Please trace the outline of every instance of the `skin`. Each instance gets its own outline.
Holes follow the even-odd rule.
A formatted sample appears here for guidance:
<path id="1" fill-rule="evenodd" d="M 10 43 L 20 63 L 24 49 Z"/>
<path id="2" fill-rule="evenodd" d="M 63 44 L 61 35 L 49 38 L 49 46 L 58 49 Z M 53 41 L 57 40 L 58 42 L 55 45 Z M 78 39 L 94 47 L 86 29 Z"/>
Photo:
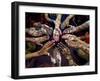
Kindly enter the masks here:
<path id="1" fill-rule="evenodd" d="M 60 36 L 60 32 L 59 29 L 55 28 L 53 32 L 53 38 L 55 41 L 59 41 Z"/>
<path id="2" fill-rule="evenodd" d="M 42 45 L 41 46 L 43 45 L 41 43 L 45 41 L 49 40 L 49 36 L 44 36 L 35 38 L 33 37 L 34 38 L 31 37 L 26 37 L 26 41 L 29 41 L 38 45 Z"/>
<path id="3" fill-rule="evenodd" d="M 60 29 L 61 20 L 61 16 L 63 16 L 59 14 L 58 16 L 57 14 L 57 17 L 55 21 L 54 20 L 55 26 L 55 28 L 53 32 L 53 38 L 55 41 L 59 41 L 60 36 L 62 33 Z"/>
<path id="4" fill-rule="evenodd" d="M 54 46 L 56 44 L 53 42 L 59 41 L 60 37 L 60 35 L 63 35 L 61 34 L 65 32 L 61 32 L 61 29 L 64 29 L 61 27 L 65 27 L 63 28 L 68 27 L 65 29 L 69 31 L 66 33 L 72 33 L 77 30 L 78 31 L 83 30 L 83 27 L 88 28 L 89 23 L 88 25 L 88 23 L 84 24 L 83 24 L 80 26 L 76 27 L 78 29 L 73 29 L 76 28 L 71 26 L 68 28 L 70 19 L 74 17 L 74 15 L 70 15 L 65 19 L 63 23 L 61 23 L 61 16 L 62 15 L 58 14 L 56 20 L 52 20 L 48 18 L 48 14 L 45 15 L 47 20 L 53 22 L 54 22 L 55 26 L 55 27 L 56 28 L 52 29 L 51 30 L 53 34 L 53 40 L 55 41 L 50 41 L 45 44 L 39 51 L 32 53 L 26 54 L 26 59 L 29 59 L 43 55 L 48 55 L 48 50 Z M 68 45 L 69 46 L 74 48 L 78 48 L 85 52 L 87 53 L 85 54 L 89 54 L 89 45 L 82 41 L 77 37 L 74 35 L 66 34 L 62 36 L 62 40 L 63 38 Z M 36 29 L 32 29 L 29 33 L 34 35 L 37 36 L 43 36 L 41 35 L 45 33 L 48 34 L 49 26 L 46 26 L 40 23 L 41 24 L 35 23 L 34 26 L 38 26 L 41 27 L 41 31 L 42 31 L 44 32 L 39 32 L 37 31 L 36 33 Z M 75 65 L 74 64 L 76 65 L 76 63 L 74 63 L 72 57 L 71 57 L 69 52 L 68 54 L 68 50 L 60 44 L 60 45 L 58 44 L 60 48 L 63 52 L 65 55 L 66 53 L 66 57 L 69 61 L 70 66 L 71 65 Z M 41 43 L 41 41 L 43 41 L 45 37 L 44 38 L 42 37 L 38 38 L 38 37 L 34 39 L 31 38 L 30 40 L 27 38 L 25 39 L 28 41 L 35 42 L 37 44 Z M 45 28 L 45 32 L 44 30 Z"/>
<path id="5" fill-rule="evenodd" d="M 26 33 L 27 33 L 32 36 L 43 36 L 41 35 L 45 34 L 41 29 L 37 30 L 36 29 L 35 27 L 30 27 L 32 28 L 28 28 L 26 29 Z"/>
<path id="6" fill-rule="evenodd" d="M 76 27 L 74 27 L 71 25 L 70 24 L 68 29 L 67 27 L 63 32 L 64 33 L 68 33 L 66 34 L 71 33 L 75 33 L 76 31 L 76 33 L 89 28 L 89 21 L 86 21 L 86 22 Z"/>
<path id="7" fill-rule="evenodd" d="M 48 55 L 48 50 L 55 45 L 54 41 L 48 41 L 39 51 L 32 53 L 26 54 L 25 58 L 28 59 L 32 59 L 30 58 L 37 57 L 43 55 Z"/>
<path id="8" fill-rule="evenodd" d="M 27 33 L 32 36 L 35 36 L 36 37 L 44 35 L 44 34 L 49 35 L 51 34 L 53 30 L 52 27 L 47 26 L 49 25 L 39 23 L 39 22 L 35 23 L 34 22 L 34 26 L 29 28 L 26 28 L 25 32 L 26 30 L 26 34 Z"/>
<path id="9" fill-rule="evenodd" d="M 69 27 L 64 30 L 63 33 L 71 33 L 75 31 L 76 31 L 76 27 L 75 27 L 71 25 L 69 25 Z"/>
<path id="10" fill-rule="evenodd" d="M 69 48 L 64 45 L 64 44 L 60 42 L 59 44 L 58 42 L 58 47 L 60 51 L 61 49 L 62 53 L 63 54 L 64 54 L 66 58 L 67 59 L 70 66 L 76 65 L 75 66 L 77 65 L 74 61 L 70 53 L 70 52 Z"/>
<path id="11" fill-rule="evenodd" d="M 64 28 L 69 26 L 69 22 L 71 18 L 72 19 L 74 16 L 75 15 L 70 15 L 67 17 L 66 18 L 62 23 L 61 25 L 61 29 L 65 29 Z"/>
<path id="12" fill-rule="evenodd" d="M 51 35 L 53 31 L 52 27 L 49 27 L 49 26 L 45 24 L 42 24 L 39 22 L 35 23 L 34 24 L 35 28 L 38 27 L 39 27 L 42 32 L 42 33 L 46 34 Z M 38 33 L 39 33 L 39 32 L 38 31 Z"/>
<path id="13" fill-rule="evenodd" d="M 61 21 L 61 19 L 62 15 L 60 14 L 58 14 L 56 20 L 50 19 L 48 16 L 48 14 L 45 14 L 45 18 L 49 21 L 54 23 L 55 25 L 53 32 L 53 38 L 57 43 L 59 40 L 60 36 L 62 33 L 60 29 Z"/>
<path id="14" fill-rule="evenodd" d="M 74 35 L 68 34 L 66 34 L 62 36 L 62 39 L 66 40 L 65 41 L 70 47 L 77 48 L 81 49 L 88 54 L 89 54 L 89 45 L 83 41 L 79 39 L 79 38 Z"/>

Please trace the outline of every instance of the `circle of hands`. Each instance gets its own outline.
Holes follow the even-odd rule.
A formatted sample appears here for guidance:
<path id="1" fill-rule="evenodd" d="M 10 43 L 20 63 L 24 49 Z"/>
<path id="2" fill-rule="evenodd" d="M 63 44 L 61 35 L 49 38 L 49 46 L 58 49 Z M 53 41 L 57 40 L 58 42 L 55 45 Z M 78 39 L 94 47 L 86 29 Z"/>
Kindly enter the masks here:
<path id="1" fill-rule="evenodd" d="M 76 27 L 75 27 L 71 25 L 69 25 L 70 18 L 71 19 L 76 15 L 70 15 L 67 17 L 66 18 L 62 23 L 61 21 L 61 17 L 60 13 L 59 16 L 58 14 L 56 20 L 53 20 L 48 17 L 48 14 L 45 14 L 45 17 L 47 21 L 52 22 L 55 24 L 54 30 L 53 27 L 49 27 L 49 26 L 45 24 L 41 24 L 40 22 L 37 22 L 33 24 L 33 27 L 27 28 L 26 29 L 26 33 L 30 34 L 33 37 L 26 37 L 26 41 L 28 41 L 36 44 L 42 46 L 42 48 L 38 51 L 34 53 L 32 53 L 26 54 L 26 59 L 32 58 L 36 56 L 47 55 L 51 57 L 51 61 L 54 63 L 57 61 L 55 60 L 59 60 L 58 66 L 61 66 L 61 54 L 64 54 L 65 55 L 67 60 L 69 61 L 69 65 L 77 65 L 73 60 L 71 55 L 70 52 L 70 48 L 69 50 L 70 46 L 72 48 L 76 48 L 80 49 L 84 52 L 87 52 L 84 54 L 87 54 L 88 56 L 89 52 L 89 45 L 83 41 L 82 42 L 81 37 L 78 37 L 72 34 L 75 32 L 78 32 L 83 30 L 89 27 L 89 21 L 87 21 L 81 25 Z M 54 50 L 55 52 L 54 56 L 53 54 L 52 56 L 49 52 L 50 48 L 51 50 L 53 46 L 54 47 L 55 46 Z M 62 43 L 64 42 L 60 41 L 63 40 L 66 44 L 66 45 Z M 47 41 L 44 45 L 42 43 L 44 42 Z"/>

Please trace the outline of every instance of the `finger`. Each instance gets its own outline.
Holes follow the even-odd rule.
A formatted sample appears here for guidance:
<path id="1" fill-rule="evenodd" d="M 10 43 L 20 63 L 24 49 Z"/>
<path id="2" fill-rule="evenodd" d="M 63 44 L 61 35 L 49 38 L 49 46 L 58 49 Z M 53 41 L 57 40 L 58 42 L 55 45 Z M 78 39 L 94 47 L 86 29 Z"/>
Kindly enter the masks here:
<path id="1" fill-rule="evenodd" d="M 64 41 L 68 44 L 68 46 L 76 48 L 78 47 L 77 43 L 67 40 Z"/>
<path id="2" fill-rule="evenodd" d="M 64 41 L 68 44 L 70 42 L 67 40 Z"/>
<path id="3" fill-rule="evenodd" d="M 52 43 L 49 41 L 43 46 L 44 47 L 40 50 L 46 50 Z"/>
<path id="4" fill-rule="evenodd" d="M 62 39 L 67 39 L 66 34 L 62 36 Z"/>
<path id="5" fill-rule="evenodd" d="M 46 51 L 42 54 L 44 55 L 48 55 L 48 52 Z"/>
<path id="6" fill-rule="evenodd" d="M 63 49 L 64 48 L 61 43 L 57 44 Z"/>
<path id="7" fill-rule="evenodd" d="M 52 43 L 47 49 L 47 51 L 56 44 L 54 43 Z"/>
<path id="8" fill-rule="evenodd" d="M 51 43 L 51 41 L 48 41 L 44 46 L 44 47 L 48 47 Z"/>
<path id="9" fill-rule="evenodd" d="M 52 43 L 56 42 L 54 41 L 56 40 L 51 40 Z"/>
<path id="10" fill-rule="evenodd" d="M 54 44 L 55 41 L 53 39 L 51 42 L 50 40 L 47 44 L 47 48 L 48 47 L 53 44 Z"/>
<path id="11" fill-rule="evenodd" d="M 66 37 L 66 39 L 72 41 L 72 40 L 76 40 L 77 39 L 75 35 L 69 35 L 69 33 Z"/>
<path id="12" fill-rule="evenodd" d="M 63 49 L 62 48 L 58 42 L 57 46 L 59 49 Z"/>
<path id="13" fill-rule="evenodd" d="M 64 44 L 60 42 L 60 46 L 61 46 L 64 52 L 67 52 L 66 46 Z"/>
<path id="14" fill-rule="evenodd" d="M 68 40 L 65 40 L 65 41 L 68 45 L 69 47 L 70 45 L 70 44 Z"/>
<path id="15" fill-rule="evenodd" d="M 61 51 L 61 47 L 57 44 L 57 49 Z"/>
<path id="16" fill-rule="evenodd" d="M 64 52 L 66 51 L 65 46 L 62 45 L 62 43 L 60 43 L 59 46 L 63 53 Z"/>
<path id="17" fill-rule="evenodd" d="M 42 46 L 44 45 L 38 42 L 35 43 L 38 45 Z"/>
<path id="18" fill-rule="evenodd" d="M 71 34 L 66 34 L 61 37 L 64 39 L 68 39 L 70 35 Z"/>
<path id="19" fill-rule="evenodd" d="M 52 43 L 49 47 L 50 48 L 54 46 L 55 44 L 56 43 Z"/>
<path id="20" fill-rule="evenodd" d="M 58 42 L 57 47 L 59 50 L 62 50 L 62 48 L 59 44 Z"/>
<path id="21" fill-rule="evenodd" d="M 27 36 L 26 41 L 37 42 L 32 38 L 28 38 Z"/>

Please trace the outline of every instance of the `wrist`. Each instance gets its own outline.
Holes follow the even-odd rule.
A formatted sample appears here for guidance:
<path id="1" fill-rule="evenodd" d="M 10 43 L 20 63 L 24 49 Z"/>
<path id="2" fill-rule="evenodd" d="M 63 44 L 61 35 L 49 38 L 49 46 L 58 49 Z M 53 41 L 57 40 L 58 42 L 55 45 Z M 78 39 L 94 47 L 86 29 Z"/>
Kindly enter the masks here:
<path id="1" fill-rule="evenodd" d="M 37 54 L 39 57 L 41 55 L 41 51 L 38 51 Z"/>
<path id="2" fill-rule="evenodd" d="M 82 44 L 79 44 L 79 49 L 82 49 Z"/>

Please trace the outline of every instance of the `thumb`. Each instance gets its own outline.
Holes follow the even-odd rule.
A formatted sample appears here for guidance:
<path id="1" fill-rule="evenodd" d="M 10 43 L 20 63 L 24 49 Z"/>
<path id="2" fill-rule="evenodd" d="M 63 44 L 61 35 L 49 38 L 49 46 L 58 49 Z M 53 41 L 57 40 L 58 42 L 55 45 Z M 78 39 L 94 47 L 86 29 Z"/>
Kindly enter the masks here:
<path id="1" fill-rule="evenodd" d="M 46 51 L 42 54 L 44 55 L 48 55 L 48 52 Z"/>

